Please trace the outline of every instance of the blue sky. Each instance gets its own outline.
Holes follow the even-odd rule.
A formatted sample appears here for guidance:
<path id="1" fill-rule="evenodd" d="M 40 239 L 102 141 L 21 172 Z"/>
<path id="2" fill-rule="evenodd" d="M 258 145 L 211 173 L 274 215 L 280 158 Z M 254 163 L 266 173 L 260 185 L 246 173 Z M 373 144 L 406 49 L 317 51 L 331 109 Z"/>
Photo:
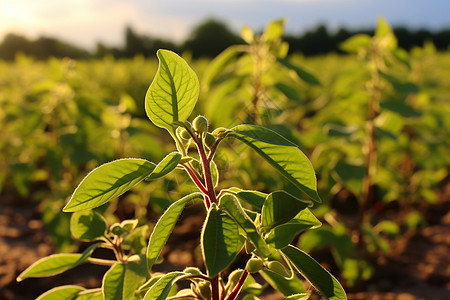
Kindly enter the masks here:
<path id="1" fill-rule="evenodd" d="M 350 28 L 373 27 L 378 16 L 383 16 L 393 25 L 403 25 L 412 28 L 424 28 L 435 29 L 450 28 L 450 0 L 300 0 L 127 0 L 0 0 L 0 39 L 6 33 L 12 31 L 33 38 L 42 34 L 57 37 L 84 47 L 93 48 L 97 40 L 110 45 L 120 45 L 123 41 L 124 28 L 128 23 L 139 33 L 181 41 L 185 39 L 194 26 L 209 17 L 214 17 L 224 21 L 236 32 L 243 26 L 247 25 L 256 30 L 261 30 L 269 20 L 283 17 L 287 18 L 286 30 L 290 33 L 296 34 L 315 27 L 319 23 L 327 24 L 331 28 L 345 27 Z"/>

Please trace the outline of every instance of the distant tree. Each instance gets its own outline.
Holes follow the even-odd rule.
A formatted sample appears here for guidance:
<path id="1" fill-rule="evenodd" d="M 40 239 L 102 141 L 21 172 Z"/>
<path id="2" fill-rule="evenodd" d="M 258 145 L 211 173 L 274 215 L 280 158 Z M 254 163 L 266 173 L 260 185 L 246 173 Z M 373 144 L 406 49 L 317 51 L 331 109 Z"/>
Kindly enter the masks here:
<path id="1" fill-rule="evenodd" d="M 184 44 L 182 48 L 185 50 L 191 51 L 194 58 L 203 57 L 214 57 L 231 45 L 239 43 L 242 43 L 241 38 L 230 30 L 224 23 L 214 19 L 209 19 L 196 27 L 193 31 L 188 39 Z"/>
<path id="2" fill-rule="evenodd" d="M 1 45 L 0 46 L 0 58 L 7 60 L 13 60 L 16 54 L 20 52 L 27 54 L 31 53 L 32 47 L 30 41 L 24 37 L 20 35 L 10 33 L 5 36 Z"/>

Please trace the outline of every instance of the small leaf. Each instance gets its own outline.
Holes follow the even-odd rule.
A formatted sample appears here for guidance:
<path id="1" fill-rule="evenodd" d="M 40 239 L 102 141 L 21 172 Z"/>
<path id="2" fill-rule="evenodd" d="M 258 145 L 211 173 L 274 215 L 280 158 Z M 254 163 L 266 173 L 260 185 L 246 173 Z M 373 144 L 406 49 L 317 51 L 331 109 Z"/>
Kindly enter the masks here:
<path id="1" fill-rule="evenodd" d="M 82 287 L 77 286 L 73 285 L 67 285 L 58 287 L 52 289 L 39 296 L 36 300 L 69 300 L 67 299 L 74 300 L 103 300 L 103 294 L 96 289 L 88 290 Z"/>
<path id="2" fill-rule="evenodd" d="M 148 180 L 152 180 L 163 177 L 164 176 L 168 174 L 176 168 L 182 156 L 180 153 L 176 152 L 171 152 L 173 153 L 168 154 L 155 168 L 148 178 L 146 179 Z"/>
<path id="3" fill-rule="evenodd" d="M 312 85 L 321 85 L 320 81 L 312 74 L 305 70 L 304 69 L 292 64 L 288 59 L 282 58 L 278 58 L 277 61 L 281 63 L 281 64 L 289 69 L 293 70 L 297 74 L 299 78 L 308 83 Z"/>
<path id="4" fill-rule="evenodd" d="M 274 248 L 279 249 L 283 248 L 292 242 L 292 241 L 299 233 L 309 229 L 318 228 L 322 223 L 308 210 L 310 209 L 305 208 L 299 213 L 293 219 L 288 222 L 284 224 L 279 225 L 273 228 L 269 233 L 265 239 L 266 242 L 274 247 Z"/>
<path id="5" fill-rule="evenodd" d="M 239 199 L 244 201 L 258 209 L 260 212 L 267 196 L 267 194 L 262 192 L 251 190 L 244 190 L 237 188 L 231 188 L 230 191 L 232 191 Z"/>
<path id="6" fill-rule="evenodd" d="M 278 38 L 281 38 L 282 34 L 283 34 L 284 28 L 285 19 L 280 19 L 282 20 L 271 21 L 266 27 L 263 34 L 267 41 L 272 41 Z"/>
<path id="7" fill-rule="evenodd" d="M 319 291 L 321 295 L 325 297 L 326 299 L 335 300 L 347 299 L 345 292 L 339 282 L 315 260 L 303 251 L 293 246 L 289 246 L 281 250 L 289 259 L 303 276 L 306 279 Z"/>
<path id="8" fill-rule="evenodd" d="M 215 203 L 213 203 L 209 210 L 202 232 L 201 237 L 203 256 L 208 275 L 211 279 L 212 278 L 225 269 L 234 259 L 243 246 L 243 242 L 240 237 L 239 232 L 239 227 L 232 218 L 218 209 Z"/>
<path id="9" fill-rule="evenodd" d="M 315 172 L 309 160 L 297 146 L 291 142 L 275 132 L 266 128 L 254 125 L 238 125 L 230 130 L 227 137 L 237 138 L 252 148 L 274 167 L 296 187 L 304 192 L 317 202 L 321 202 L 320 198 L 317 192 L 317 186 Z"/>
<path id="10" fill-rule="evenodd" d="M 143 300 L 162 300 L 166 299 L 169 294 L 170 290 L 177 280 L 181 279 L 184 276 L 186 276 L 186 274 L 182 272 L 172 272 L 166 274 L 162 277 L 154 284 L 152 286 L 145 295 Z"/>
<path id="11" fill-rule="evenodd" d="M 270 255 L 271 252 L 267 245 L 259 234 L 255 225 L 252 221 L 247 215 L 240 204 L 233 196 L 229 195 L 224 195 L 220 200 L 220 205 L 226 208 L 226 211 L 246 233 L 248 237 L 252 242 L 259 252 L 262 257 L 266 257 Z"/>
<path id="12" fill-rule="evenodd" d="M 287 222 L 296 216 L 299 212 L 307 207 L 310 203 L 306 201 L 299 199 L 284 191 L 277 191 L 268 195 L 263 206 L 261 218 L 262 222 L 262 228 L 266 230 L 270 229 L 276 226 Z"/>
<path id="13" fill-rule="evenodd" d="M 200 193 L 195 193 L 187 196 L 175 202 L 171 205 L 169 207 L 160 218 L 157 223 L 150 237 L 148 246 L 147 251 L 147 267 L 150 271 L 153 264 L 154 264 L 166 242 L 172 231 L 177 221 L 180 214 L 188 202 L 196 198 L 200 198 L 202 197 Z"/>
<path id="14" fill-rule="evenodd" d="M 86 210 L 84 211 L 80 211 L 73 213 L 71 218 L 70 225 L 70 230 L 74 238 L 85 241 L 91 241 L 99 238 L 103 236 L 107 228 L 106 220 L 98 213 L 92 210 Z"/>
<path id="15" fill-rule="evenodd" d="M 120 159 L 102 165 L 89 173 L 78 186 L 71 198 L 64 208 L 63 212 L 71 212 L 93 208 L 101 205 L 120 195 L 128 190 L 153 172 L 155 168 L 155 164 L 143 159 Z"/>
<path id="16" fill-rule="evenodd" d="M 301 99 L 298 91 L 293 87 L 289 85 L 285 84 L 281 82 L 279 82 L 275 84 L 275 88 L 276 88 L 281 92 L 289 99 L 295 101 L 296 103 L 300 103 L 301 101 Z"/>
<path id="17" fill-rule="evenodd" d="M 159 66 L 155 77 L 146 94 L 145 105 L 146 113 L 149 118 L 156 126 L 167 129 L 174 136 L 174 130 L 173 123 L 186 121 L 195 106 L 199 93 L 199 84 L 198 79 L 195 73 L 183 59 L 172 51 L 159 49 L 157 53 L 159 61 Z"/>
<path id="18" fill-rule="evenodd" d="M 337 162 L 335 168 L 335 172 L 338 176 L 337 181 L 342 181 L 347 188 L 357 195 L 361 193 L 363 184 L 363 179 L 366 173 L 366 167 L 363 165 L 358 165 L 352 164 L 341 160 Z"/>
<path id="19" fill-rule="evenodd" d="M 73 254 L 56 254 L 45 257 L 39 260 L 33 264 L 24 271 L 17 277 L 17 281 L 21 281 L 27 278 L 32 277 L 46 277 L 55 275 L 59 274 L 76 266 L 80 264 L 80 259 L 83 254 L 75 253 Z"/>
<path id="20" fill-rule="evenodd" d="M 290 296 L 295 294 L 304 293 L 305 291 L 304 286 L 303 288 L 303 283 L 300 279 L 295 276 L 291 279 L 287 279 L 284 277 L 276 273 L 269 270 L 263 270 L 258 273 L 273 287 L 273 288 L 281 292 L 285 296 Z"/>
<path id="21" fill-rule="evenodd" d="M 36 300 L 58 300 L 77 299 L 78 292 L 85 291 L 85 288 L 79 286 L 71 285 L 64 285 L 66 286 L 62 286 L 54 288 L 50 290 L 39 296 Z"/>
<path id="22" fill-rule="evenodd" d="M 105 274 L 103 280 L 102 288 L 105 299 L 112 300 L 137 299 L 135 292 L 139 286 L 143 284 L 146 279 L 147 273 L 144 256 L 134 255 L 126 263 L 118 263 L 112 266 Z"/>
<path id="23" fill-rule="evenodd" d="M 362 49 L 363 48 L 367 48 L 369 47 L 371 43 L 371 39 L 369 35 L 365 34 L 356 34 L 346 40 L 342 43 L 341 42 L 340 47 L 343 51 L 355 53 Z"/>

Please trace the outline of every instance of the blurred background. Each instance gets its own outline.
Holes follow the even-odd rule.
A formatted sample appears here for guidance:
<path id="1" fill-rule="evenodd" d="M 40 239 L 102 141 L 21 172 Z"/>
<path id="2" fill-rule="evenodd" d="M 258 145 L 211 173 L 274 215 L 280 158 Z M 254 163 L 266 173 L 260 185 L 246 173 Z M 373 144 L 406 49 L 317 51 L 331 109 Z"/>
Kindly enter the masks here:
<path id="1" fill-rule="evenodd" d="M 310 159 L 317 173 L 319 193 L 324 202 L 313 209 L 324 225 L 299 236 L 295 242 L 334 274 L 346 288 L 350 299 L 449 299 L 450 197 L 450 22 L 448 1 L 264 0 L 127 1 L 83 0 L 53 1 L 1 0 L 0 10 L 0 299 L 33 299 L 48 289 L 63 284 L 76 284 L 97 288 L 106 269 L 79 267 L 56 278 L 29 279 L 17 284 L 15 277 L 39 258 L 58 252 L 73 252 L 87 247 L 69 236 L 70 215 L 61 211 L 75 188 L 88 172 L 99 165 L 118 158 L 139 157 L 158 162 L 175 147 L 167 133 L 151 124 L 143 111 L 145 94 L 157 70 L 156 51 L 161 48 L 173 50 L 186 59 L 196 72 L 201 82 L 200 97 L 192 117 L 203 113 L 214 127 L 251 123 L 275 129 L 298 146 Z M 137 218 L 152 228 L 158 217 L 168 206 L 194 188 L 181 172 L 156 181 L 140 184 L 108 205 L 99 208 L 110 224 L 129 218 Z M 218 189 L 234 186 L 268 192 L 291 186 L 267 165 L 238 145 L 227 145 L 217 153 L 217 164 L 221 175 Z M 185 212 L 173 239 L 162 254 L 172 268 L 183 268 L 186 264 L 202 266 L 197 247 L 204 211 L 194 207 Z M 261 299 L 282 299 L 270 290 L 262 294 Z"/>

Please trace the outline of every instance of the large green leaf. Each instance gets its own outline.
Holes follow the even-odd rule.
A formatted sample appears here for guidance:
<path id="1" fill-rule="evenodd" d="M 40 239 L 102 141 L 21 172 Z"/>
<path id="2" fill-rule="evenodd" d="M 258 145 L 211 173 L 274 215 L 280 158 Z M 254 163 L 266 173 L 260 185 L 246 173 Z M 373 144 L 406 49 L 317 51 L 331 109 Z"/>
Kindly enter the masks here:
<path id="1" fill-rule="evenodd" d="M 309 255 L 296 247 L 291 245 L 281 250 L 288 258 L 302 275 L 306 279 L 327 299 L 334 300 L 338 300 L 347 299 L 345 292 L 339 282 L 334 277 Z"/>
<path id="2" fill-rule="evenodd" d="M 90 241 L 97 239 L 103 236 L 107 228 L 106 220 L 98 213 L 92 210 L 85 210 L 83 211 L 79 211 L 72 214 L 70 225 L 70 230 L 74 238 L 81 240 Z"/>
<path id="3" fill-rule="evenodd" d="M 277 191 L 268 195 L 263 206 L 261 215 L 262 227 L 266 231 L 278 225 L 285 223 L 289 221 L 296 216 L 299 212 L 307 207 L 311 203 L 299 199 L 284 191 Z"/>
<path id="4" fill-rule="evenodd" d="M 305 230 L 314 228 L 319 227 L 322 223 L 308 210 L 310 209 L 305 208 L 296 215 L 293 219 L 286 223 L 277 226 L 272 229 L 269 233 L 265 239 L 266 242 L 274 247 L 274 248 L 279 249 L 283 248 L 292 242 L 296 235 Z"/>
<path id="5" fill-rule="evenodd" d="M 146 112 L 150 120 L 157 126 L 166 129 L 174 135 L 174 131 L 173 122 L 185 122 L 195 106 L 199 93 L 199 82 L 195 73 L 182 58 L 173 52 L 168 50 L 163 50 L 159 49 L 157 53 L 159 61 L 159 67 L 156 75 L 146 94 L 145 105 Z"/>
<path id="6" fill-rule="evenodd" d="M 234 259 L 243 246 L 243 242 L 240 237 L 239 232 L 239 227 L 233 219 L 228 214 L 224 213 L 213 203 L 209 210 L 202 232 L 201 237 L 203 256 L 208 275 L 211 279 L 212 278 L 225 269 Z"/>
<path id="7" fill-rule="evenodd" d="M 229 131 L 227 137 L 237 138 L 251 147 L 273 166 L 295 186 L 303 191 L 315 201 L 321 202 L 320 198 L 317 192 L 317 186 L 315 172 L 310 162 L 303 152 L 294 144 L 277 133 L 269 129 L 254 125 L 238 125 Z"/>
<path id="8" fill-rule="evenodd" d="M 173 285 L 176 281 L 180 279 L 184 276 L 186 276 L 186 274 L 182 272 L 170 272 L 161 277 L 156 283 L 152 285 L 152 286 L 145 295 L 143 300 L 162 300 L 166 299 Z"/>
<path id="9" fill-rule="evenodd" d="M 144 256 L 134 255 L 126 263 L 118 263 L 112 266 L 105 274 L 103 281 L 102 288 L 105 299 L 112 300 L 127 300 L 138 299 L 135 293 L 139 286 L 145 282 L 147 274 L 147 268 L 146 268 Z"/>
<path id="10" fill-rule="evenodd" d="M 32 277 L 45 277 L 54 275 L 59 274 L 76 266 L 85 261 L 87 258 L 86 256 L 83 262 L 79 260 L 84 256 L 79 253 L 75 253 L 71 254 L 56 254 L 45 257 L 39 260 L 33 264 L 24 271 L 17 277 L 17 281 L 21 281 L 27 278 Z"/>
<path id="11" fill-rule="evenodd" d="M 262 257 L 266 257 L 270 255 L 271 252 L 267 245 L 259 234 L 255 225 L 245 212 L 239 202 L 233 196 L 229 195 L 224 195 L 220 200 L 220 205 L 226 209 L 226 211 L 246 233 L 248 237 L 252 242 L 259 252 Z"/>
<path id="12" fill-rule="evenodd" d="M 180 153 L 176 152 L 171 152 L 173 153 L 170 153 L 158 164 L 150 175 L 147 179 L 152 180 L 163 177 L 164 176 L 168 174 L 176 168 L 182 156 Z"/>
<path id="13" fill-rule="evenodd" d="M 148 246 L 147 251 L 147 265 L 149 271 L 159 255 L 161 251 L 172 231 L 177 221 L 180 214 L 188 202 L 196 198 L 200 198 L 202 197 L 200 193 L 195 193 L 187 196 L 175 202 L 171 205 L 169 207 L 160 218 L 157 223 L 150 237 Z"/>
<path id="14" fill-rule="evenodd" d="M 103 300 L 103 294 L 96 289 L 94 290 L 88 290 L 82 287 L 73 285 L 66 285 L 51 289 L 39 296 L 36 300 Z"/>
<path id="15" fill-rule="evenodd" d="M 128 190 L 133 186 L 151 174 L 155 168 L 155 164 L 143 159 L 120 159 L 104 164 L 90 172 L 83 180 L 76 189 L 71 198 L 62 211 L 69 212 L 90 209 L 101 205 L 120 195 Z"/>

